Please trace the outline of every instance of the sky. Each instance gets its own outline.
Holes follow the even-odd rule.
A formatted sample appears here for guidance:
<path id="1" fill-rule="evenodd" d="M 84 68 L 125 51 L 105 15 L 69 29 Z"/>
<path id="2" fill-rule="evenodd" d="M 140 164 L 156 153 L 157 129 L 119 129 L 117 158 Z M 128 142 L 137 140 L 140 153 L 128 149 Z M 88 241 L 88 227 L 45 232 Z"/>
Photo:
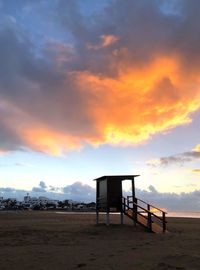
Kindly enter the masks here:
<path id="1" fill-rule="evenodd" d="M 69 198 L 86 201 L 95 200 L 95 183 L 93 179 L 103 175 L 128 174 L 140 174 L 135 183 L 138 196 L 154 202 L 167 209 L 200 211 L 200 91 L 199 87 L 200 79 L 200 19 L 199 15 L 200 0 L 124 0 L 105 0 L 101 1 L 85 0 L 36 0 L 0 0 L 0 179 L 0 196 L 23 197 L 27 192 L 36 196 L 43 195 L 60 198 Z M 123 189 L 129 190 L 128 183 Z"/>

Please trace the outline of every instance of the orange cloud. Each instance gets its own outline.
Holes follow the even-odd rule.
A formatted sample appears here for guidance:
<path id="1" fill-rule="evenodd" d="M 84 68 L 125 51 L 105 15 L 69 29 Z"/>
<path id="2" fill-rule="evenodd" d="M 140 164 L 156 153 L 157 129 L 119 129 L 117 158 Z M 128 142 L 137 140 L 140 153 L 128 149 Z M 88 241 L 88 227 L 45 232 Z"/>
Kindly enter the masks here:
<path id="1" fill-rule="evenodd" d="M 61 155 L 66 152 L 81 148 L 85 142 L 96 146 L 106 143 L 114 145 L 127 145 L 138 144 L 150 139 L 152 135 L 167 131 L 180 125 L 191 123 L 190 113 L 200 108 L 199 106 L 200 93 L 198 83 L 198 76 L 189 74 L 185 77 L 178 58 L 160 56 L 144 65 L 137 66 L 135 65 L 123 66 L 121 63 L 118 69 L 118 75 L 115 77 L 109 77 L 105 75 L 98 75 L 88 72 L 72 72 L 67 74 L 74 83 L 80 94 L 87 97 L 84 101 L 83 120 L 84 127 L 84 119 L 90 119 L 89 125 L 83 131 L 79 132 L 79 126 L 76 126 L 77 132 L 72 132 L 67 128 L 55 128 L 53 120 L 51 127 L 41 119 L 32 117 L 21 110 L 16 110 L 12 104 L 9 105 L 11 116 L 11 111 L 14 116 L 6 120 L 10 128 L 15 127 L 17 136 L 22 139 L 23 145 L 37 151 L 44 152 L 53 155 Z M 160 161 L 154 160 L 149 162 L 156 166 Z M 200 152 L 200 145 L 198 145 L 192 150 Z M 74 111 L 78 120 L 79 118 L 79 111 Z M 21 120 L 20 129 L 17 124 L 19 118 Z"/>
<path id="2" fill-rule="evenodd" d="M 66 152 L 81 148 L 80 140 L 71 136 L 63 134 L 43 128 L 39 129 L 35 128 L 37 129 L 27 129 L 23 132 L 23 136 L 25 141 L 32 149 L 52 155 L 57 156 L 59 156 Z"/>
<path id="3" fill-rule="evenodd" d="M 100 37 L 101 41 L 100 44 L 96 45 L 91 44 L 87 44 L 87 48 L 90 49 L 99 50 L 97 49 L 105 48 L 111 45 L 117 41 L 118 39 L 119 38 L 113 35 L 101 35 Z"/>
<path id="4" fill-rule="evenodd" d="M 73 74 L 78 82 L 78 86 L 84 91 L 89 91 L 92 97 L 88 102 L 88 108 L 90 115 L 92 115 L 95 126 L 101 136 L 101 143 L 120 144 L 131 144 L 140 143 L 148 139 L 154 134 L 165 131 L 180 125 L 186 124 L 191 122 L 190 113 L 196 111 L 199 107 L 199 103 L 200 93 L 198 84 L 191 84 L 191 76 L 184 77 L 178 58 L 174 57 L 162 57 L 157 58 L 142 66 L 120 66 L 118 75 L 115 79 L 101 75 L 98 76 L 88 72 L 78 72 Z"/>
<path id="5" fill-rule="evenodd" d="M 66 153 L 74 150 L 78 151 L 79 150 L 83 147 L 85 141 L 86 144 L 87 143 L 91 144 L 95 147 L 102 143 L 102 141 L 100 138 L 88 135 L 84 137 L 70 135 L 70 133 L 64 132 L 57 132 L 53 130 L 51 130 L 47 128 L 29 128 L 28 125 L 20 135 L 23 139 L 26 145 L 32 149 L 36 151 L 45 153 L 50 155 L 57 156 L 61 156 Z"/>
<path id="6" fill-rule="evenodd" d="M 106 47 L 114 43 L 118 40 L 118 38 L 112 35 L 102 35 L 101 37 L 102 43 L 102 47 Z"/>

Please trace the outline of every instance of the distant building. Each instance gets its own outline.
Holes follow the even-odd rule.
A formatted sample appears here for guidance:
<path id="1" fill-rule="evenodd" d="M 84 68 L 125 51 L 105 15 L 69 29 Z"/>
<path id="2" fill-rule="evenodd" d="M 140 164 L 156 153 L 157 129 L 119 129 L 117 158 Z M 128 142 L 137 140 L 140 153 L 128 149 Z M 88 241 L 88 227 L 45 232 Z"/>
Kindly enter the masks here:
<path id="1" fill-rule="evenodd" d="M 49 202 L 49 199 L 47 197 L 41 196 L 40 196 L 38 200 L 39 200 L 39 202 L 44 204 L 45 202 L 45 204 Z"/>
<path id="2" fill-rule="evenodd" d="M 29 203 L 31 200 L 31 196 L 30 198 L 29 194 L 28 192 L 26 196 L 24 196 L 24 201 L 25 203 Z"/>

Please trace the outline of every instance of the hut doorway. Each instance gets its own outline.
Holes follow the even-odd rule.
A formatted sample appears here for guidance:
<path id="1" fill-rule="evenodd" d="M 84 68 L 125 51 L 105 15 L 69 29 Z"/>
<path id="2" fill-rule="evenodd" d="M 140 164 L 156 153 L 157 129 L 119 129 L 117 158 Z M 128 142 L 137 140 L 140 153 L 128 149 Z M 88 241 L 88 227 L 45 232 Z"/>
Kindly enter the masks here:
<path id="1" fill-rule="evenodd" d="M 126 198 L 127 196 L 131 196 L 132 194 L 132 182 L 129 180 L 125 180 L 123 181 L 122 182 L 122 196 Z"/>

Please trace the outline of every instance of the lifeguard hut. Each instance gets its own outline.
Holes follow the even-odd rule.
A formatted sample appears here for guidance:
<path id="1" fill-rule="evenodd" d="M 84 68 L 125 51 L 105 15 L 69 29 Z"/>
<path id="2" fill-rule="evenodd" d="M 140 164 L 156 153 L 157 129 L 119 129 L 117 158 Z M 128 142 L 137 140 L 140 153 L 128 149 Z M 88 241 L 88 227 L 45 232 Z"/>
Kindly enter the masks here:
<path id="1" fill-rule="evenodd" d="M 139 199 L 135 195 L 135 178 L 140 175 L 112 175 L 108 176 L 102 176 L 93 180 L 97 181 L 96 182 L 96 221 L 99 225 L 99 212 L 106 212 L 106 224 L 109 225 L 110 223 L 110 213 L 116 212 L 121 213 L 121 224 L 123 224 L 124 216 L 125 215 L 133 220 L 135 224 L 137 223 L 144 227 L 152 232 L 166 232 L 166 222 L 165 215 L 166 213 L 162 210 L 154 206 Z M 125 180 L 130 180 L 132 184 L 132 196 L 123 197 L 122 182 Z"/>

